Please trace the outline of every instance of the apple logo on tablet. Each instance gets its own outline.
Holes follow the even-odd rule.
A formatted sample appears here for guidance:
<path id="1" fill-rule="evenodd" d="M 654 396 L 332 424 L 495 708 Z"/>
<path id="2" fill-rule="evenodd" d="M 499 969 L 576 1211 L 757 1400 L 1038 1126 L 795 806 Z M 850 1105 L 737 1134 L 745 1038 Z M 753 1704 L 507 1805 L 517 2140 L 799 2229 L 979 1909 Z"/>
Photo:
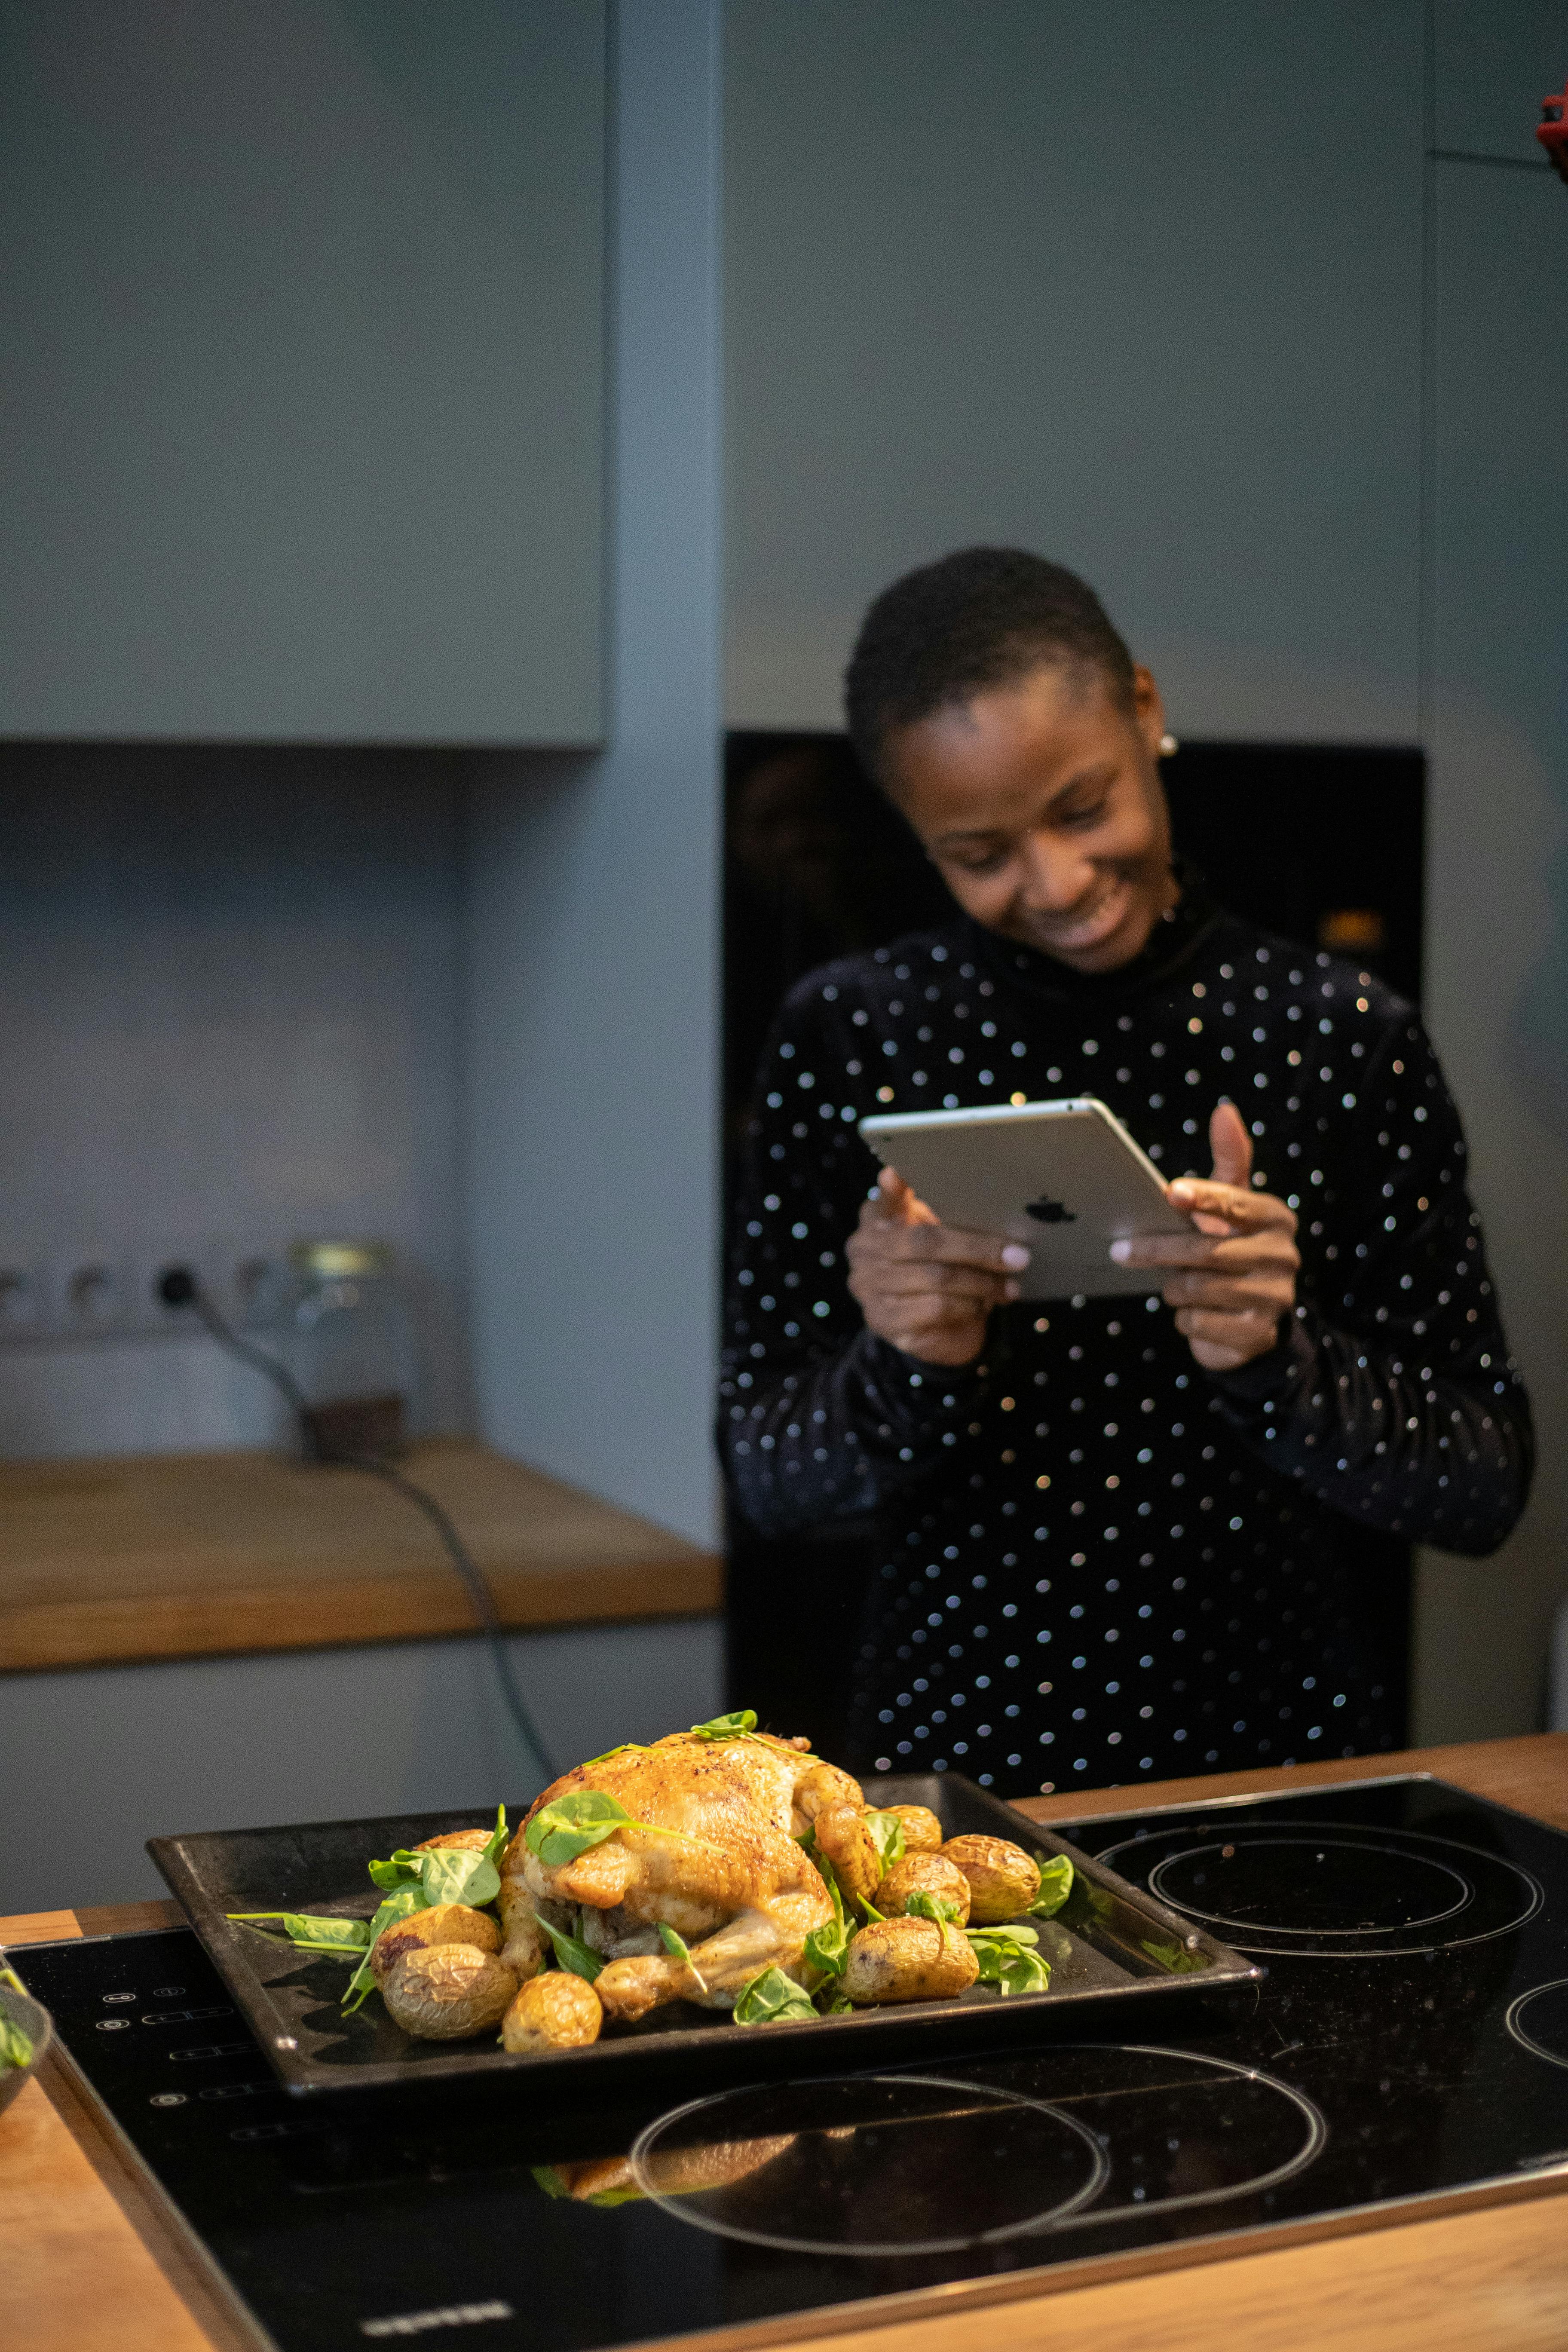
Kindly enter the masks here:
<path id="1" fill-rule="evenodd" d="M 1043 1194 L 1037 1199 L 1026 1203 L 1026 1213 L 1043 1224 L 1054 1224 L 1076 1221 L 1076 1213 L 1068 1210 L 1062 1202 L 1054 1199 L 1047 1194 Z"/>

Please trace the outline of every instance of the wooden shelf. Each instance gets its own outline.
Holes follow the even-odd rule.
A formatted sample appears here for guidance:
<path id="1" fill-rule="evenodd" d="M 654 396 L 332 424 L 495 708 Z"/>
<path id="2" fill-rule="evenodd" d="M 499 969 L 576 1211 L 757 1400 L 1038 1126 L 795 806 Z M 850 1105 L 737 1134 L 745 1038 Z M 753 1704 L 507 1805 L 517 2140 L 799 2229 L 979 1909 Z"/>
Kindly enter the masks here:
<path id="1" fill-rule="evenodd" d="M 0 1465 L 0 1671 L 334 1645 L 460 1633 L 474 1629 L 472 1606 L 432 1528 L 408 1502 L 363 1473 L 292 1464 L 259 1452 Z M 703 1613 L 721 1605 L 721 1565 L 717 1556 L 630 1514 L 468 1442 L 440 1439 L 418 1446 L 403 1466 L 446 1507 L 488 1580 L 503 1623 L 523 1629 Z"/>

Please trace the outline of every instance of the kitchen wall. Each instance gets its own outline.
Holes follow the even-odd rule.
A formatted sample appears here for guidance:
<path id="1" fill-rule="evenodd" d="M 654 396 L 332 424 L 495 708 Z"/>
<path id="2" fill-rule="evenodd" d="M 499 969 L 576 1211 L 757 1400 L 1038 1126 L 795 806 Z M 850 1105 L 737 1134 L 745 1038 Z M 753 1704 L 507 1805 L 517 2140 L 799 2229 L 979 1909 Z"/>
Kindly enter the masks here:
<path id="1" fill-rule="evenodd" d="M 613 66 L 610 749 L 582 762 L 515 768 L 499 754 L 479 763 L 469 866 L 467 1140 L 475 1368 L 484 1426 L 503 1446 L 702 1541 L 714 1538 L 719 1496 L 710 1438 L 718 1278 L 720 675 L 719 0 L 664 0 L 618 9 Z"/>
<path id="2" fill-rule="evenodd" d="M 463 790 L 457 761 L 444 754 L 236 748 L 11 745 L 0 759 L 0 1265 L 22 1267 L 57 1293 L 73 1265 L 100 1257 L 124 1284 L 143 1283 L 158 1256 L 204 1251 L 220 1265 L 303 1234 L 348 1231 L 390 1238 L 404 1255 L 427 1344 L 426 1426 L 462 1430 L 473 1418 L 465 1353 L 459 1135 Z M 11 1457 L 263 1443 L 276 1425 L 272 1392 L 205 1339 L 100 1339 L 70 1344 L 0 1344 L 0 1452 Z"/>

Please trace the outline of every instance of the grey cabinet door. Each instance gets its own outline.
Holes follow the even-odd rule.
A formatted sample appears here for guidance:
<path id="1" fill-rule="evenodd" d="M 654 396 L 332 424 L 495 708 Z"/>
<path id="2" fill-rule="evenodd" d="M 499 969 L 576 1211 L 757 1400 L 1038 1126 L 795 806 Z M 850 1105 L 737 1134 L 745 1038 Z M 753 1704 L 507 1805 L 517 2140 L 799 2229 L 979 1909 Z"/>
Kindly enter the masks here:
<path id="1" fill-rule="evenodd" d="M 564 743 L 599 733 L 605 29 L 603 0 L 161 0 L 156 8 L 110 0 L 0 1 L 0 731 L 13 737 Z"/>
<path id="2" fill-rule="evenodd" d="M 860 608 L 895 572 L 968 542 L 1024 544 L 1086 573 L 1163 686 L 1177 734 L 1410 741 L 1416 727 L 1423 14 L 1416 1 L 1309 0 L 1269 9 L 1248 0 L 731 0 L 727 12 L 726 210 L 729 718 L 736 727 L 837 724 L 838 677 Z"/>

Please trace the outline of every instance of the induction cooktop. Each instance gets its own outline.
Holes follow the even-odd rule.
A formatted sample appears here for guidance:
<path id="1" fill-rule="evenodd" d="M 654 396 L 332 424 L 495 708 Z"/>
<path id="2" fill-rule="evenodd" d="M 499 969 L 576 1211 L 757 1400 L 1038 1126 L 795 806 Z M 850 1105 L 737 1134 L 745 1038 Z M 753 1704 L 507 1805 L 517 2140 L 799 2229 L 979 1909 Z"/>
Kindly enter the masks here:
<path id="1" fill-rule="evenodd" d="M 1072 1842 L 1268 1969 L 1250 1992 L 1194 2001 L 1120 2039 L 1116 2011 L 985 2055 L 670 2093 L 635 2105 L 524 2103 L 514 2091 L 294 2103 L 281 2091 L 193 1934 L 183 1929 L 33 1948 L 19 1955 L 27 1986 L 49 2005 L 68 2059 L 207 2252 L 262 2341 L 284 2352 L 331 2352 L 369 2340 L 474 2331 L 475 2346 L 584 2352 L 708 2331 L 784 2334 L 839 2305 L 848 2325 L 890 2315 L 889 2299 L 940 2286 L 1007 2296 L 1066 2265 L 1173 2261 L 1189 2242 L 1568 2177 L 1568 1837 L 1428 1778 L 1406 1776 L 1058 1825 Z"/>

